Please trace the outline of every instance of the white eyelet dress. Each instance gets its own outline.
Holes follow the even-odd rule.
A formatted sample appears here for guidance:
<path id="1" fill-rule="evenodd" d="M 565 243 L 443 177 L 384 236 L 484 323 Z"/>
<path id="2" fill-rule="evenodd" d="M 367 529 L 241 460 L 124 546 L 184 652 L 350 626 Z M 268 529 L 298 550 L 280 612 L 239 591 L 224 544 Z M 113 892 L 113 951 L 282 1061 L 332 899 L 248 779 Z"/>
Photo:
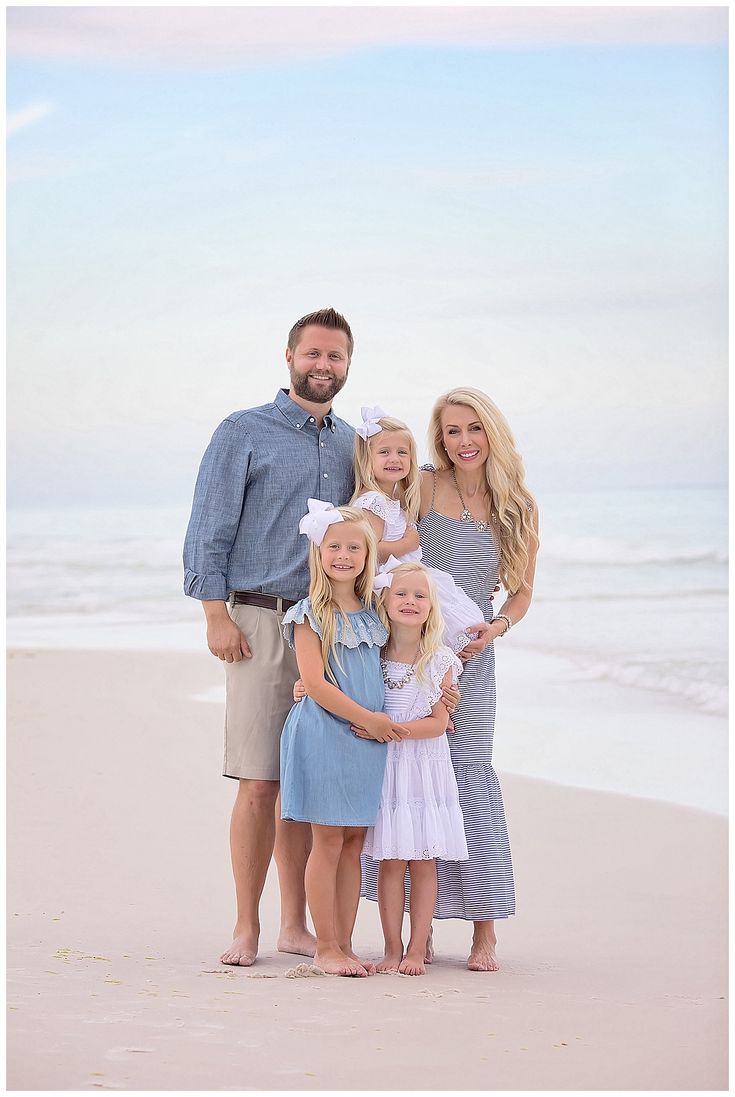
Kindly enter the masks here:
<path id="1" fill-rule="evenodd" d="M 437 859 L 438 895 L 434 917 L 481 921 L 503 919 L 515 914 L 515 896 L 511 854 L 500 784 L 492 763 L 496 697 L 493 644 L 485 651 L 466 662 L 460 682 L 461 700 L 452 718 L 456 730 L 448 738 L 462 808 L 469 859 L 460 863 Z M 433 507 L 418 524 L 424 563 L 447 570 L 480 607 L 487 622 L 493 618 L 492 595 L 498 574 L 499 553 L 492 531 L 478 531 L 475 526 L 435 512 Z M 377 871 L 366 861 L 362 894 L 377 901 Z"/>
<path id="2" fill-rule="evenodd" d="M 431 572 L 437 587 L 439 603 L 444 621 L 443 642 L 455 653 L 461 651 L 473 638 L 464 631 L 484 618 L 479 607 L 455 581 L 450 571 L 436 568 L 423 556 L 422 549 L 419 548 L 397 557 L 402 562 L 423 562 Z M 398 499 L 389 499 L 380 492 L 369 491 L 357 498 L 352 505 L 372 512 L 384 521 L 385 525 L 382 540 L 396 541 L 404 537 L 408 524 L 406 513 L 402 510 Z"/>
<path id="3" fill-rule="evenodd" d="M 453 861 L 467 859 L 468 854 L 457 787 L 446 734 L 434 738 L 405 740 L 389 743 L 379 809 L 375 823 L 367 832 L 363 852 L 375 861 L 387 859 L 428 860 L 438 857 Z M 431 714 L 432 707 L 441 697 L 441 683 L 448 669 L 452 668 L 455 683 L 462 670 L 462 664 L 447 647 L 442 647 L 431 659 L 425 671 L 426 681 L 418 681 L 414 675 L 402 688 L 392 687 L 387 681 L 385 692 L 385 710 L 397 724 L 417 720 Z M 409 669 L 408 664 L 388 660 L 386 667 L 389 680 L 399 681 Z"/>

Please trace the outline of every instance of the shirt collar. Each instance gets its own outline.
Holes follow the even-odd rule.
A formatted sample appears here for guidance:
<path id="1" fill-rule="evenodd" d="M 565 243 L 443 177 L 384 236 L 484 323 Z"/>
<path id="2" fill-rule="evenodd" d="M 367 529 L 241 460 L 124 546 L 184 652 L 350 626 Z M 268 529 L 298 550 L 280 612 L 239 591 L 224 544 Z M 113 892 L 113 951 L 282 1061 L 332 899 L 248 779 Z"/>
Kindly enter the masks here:
<path id="1" fill-rule="evenodd" d="M 274 403 L 286 418 L 297 428 L 303 428 L 303 426 L 314 418 L 309 412 L 290 398 L 286 389 L 279 389 L 276 395 Z M 333 421 L 331 411 L 324 416 L 324 424 L 334 431 Z"/>

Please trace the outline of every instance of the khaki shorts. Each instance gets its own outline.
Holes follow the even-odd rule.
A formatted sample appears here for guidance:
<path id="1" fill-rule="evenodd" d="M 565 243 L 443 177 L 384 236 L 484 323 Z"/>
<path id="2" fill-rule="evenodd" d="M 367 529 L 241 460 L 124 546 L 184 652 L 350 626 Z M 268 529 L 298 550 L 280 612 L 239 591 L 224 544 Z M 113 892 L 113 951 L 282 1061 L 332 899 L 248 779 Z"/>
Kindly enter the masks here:
<path id="1" fill-rule="evenodd" d="M 278 781 L 280 777 L 279 754 L 281 732 L 287 715 L 293 704 L 293 686 L 299 675 L 295 654 L 284 640 L 281 629 L 282 615 L 271 610 L 248 605 L 228 606 L 232 618 L 244 634 L 252 651 L 252 658 L 225 664 L 226 678 L 226 703 L 223 774 L 227 777 Z"/>

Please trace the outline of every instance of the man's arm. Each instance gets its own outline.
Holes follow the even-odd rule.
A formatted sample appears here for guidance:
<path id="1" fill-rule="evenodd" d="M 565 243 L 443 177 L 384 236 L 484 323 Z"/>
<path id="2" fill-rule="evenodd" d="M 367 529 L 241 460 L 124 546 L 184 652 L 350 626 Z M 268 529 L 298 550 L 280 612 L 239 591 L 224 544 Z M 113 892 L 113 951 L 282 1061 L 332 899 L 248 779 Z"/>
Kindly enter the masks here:
<path id="1" fill-rule="evenodd" d="M 224 661 L 233 662 L 252 655 L 242 632 L 230 617 L 227 608 L 227 572 L 230 554 L 240 523 L 252 455 L 252 447 L 248 434 L 239 423 L 226 419 L 216 430 L 202 459 L 195 488 L 192 510 L 184 547 L 184 592 L 202 602 L 207 622 L 207 643 L 211 652 Z"/>

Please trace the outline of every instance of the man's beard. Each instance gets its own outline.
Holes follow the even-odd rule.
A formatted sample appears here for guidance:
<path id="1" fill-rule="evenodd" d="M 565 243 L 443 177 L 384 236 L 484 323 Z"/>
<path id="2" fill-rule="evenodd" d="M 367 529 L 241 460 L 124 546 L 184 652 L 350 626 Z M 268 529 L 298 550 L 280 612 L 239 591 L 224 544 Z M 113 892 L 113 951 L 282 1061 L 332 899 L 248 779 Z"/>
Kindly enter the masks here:
<path id="1" fill-rule="evenodd" d="M 311 381 L 308 375 L 298 373 L 294 367 L 290 367 L 291 386 L 296 395 L 312 403 L 331 403 L 334 397 L 343 387 L 346 382 L 348 370 L 343 377 L 339 378 L 333 376 L 331 382 L 326 385 L 318 385 Z"/>

